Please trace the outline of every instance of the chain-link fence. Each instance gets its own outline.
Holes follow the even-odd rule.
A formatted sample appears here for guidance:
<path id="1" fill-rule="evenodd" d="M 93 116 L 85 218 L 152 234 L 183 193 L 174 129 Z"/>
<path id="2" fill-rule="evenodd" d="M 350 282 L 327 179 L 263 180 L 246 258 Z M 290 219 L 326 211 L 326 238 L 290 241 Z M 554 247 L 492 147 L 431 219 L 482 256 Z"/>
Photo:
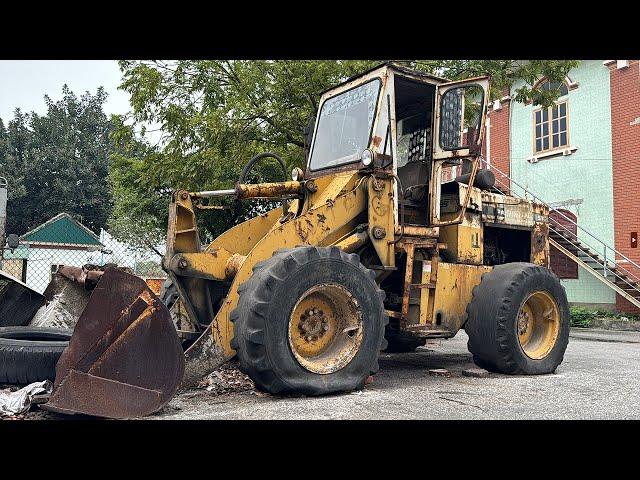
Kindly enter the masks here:
<path id="1" fill-rule="evenodd" d="M 86 264 L 99 265 L 114 264 L 121 267 L 128 267 L 137 275 L 145 279 L 152 289 L 157 293 L 166 273 L 161 269 L 161 257 L 151 249 L 136 248 L 118 240 L 103 229 L 97 234 L 88 229 L 77 219 L 66 213 L 61 213 L 46 222 L 27 232 L 21 232 L 19 244 L 15 249 L 5 249 L 0 260 L 2 270 L 25 283 L 31 288 L 41 293 L 45 290 L 52 276 L 60 265 L 65 265 L 81 267 Z"/>

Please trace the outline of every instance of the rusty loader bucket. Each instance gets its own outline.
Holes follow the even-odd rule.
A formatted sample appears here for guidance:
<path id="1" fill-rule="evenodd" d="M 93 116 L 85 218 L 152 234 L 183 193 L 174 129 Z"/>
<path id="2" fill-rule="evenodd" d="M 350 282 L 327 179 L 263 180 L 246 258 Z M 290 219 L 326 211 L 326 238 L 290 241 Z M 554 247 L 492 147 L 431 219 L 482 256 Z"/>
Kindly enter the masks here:
<path id="1" fill-rule="evenodd" d="M 116 268 L 107 268 L 98 278 L 87 304 L 77 321 L 72 338 L 57 364 L 54 388 L 48 403 L 41 407 L 47 410 L 68 414 L 77 413 L 110 418 L 129 418 L 149 415 L 161 409 L 175 394 L 182 380 L 184 369 L 184 354 L 168 311 L 162 303 L 151 291 L 142 279 Z"/>

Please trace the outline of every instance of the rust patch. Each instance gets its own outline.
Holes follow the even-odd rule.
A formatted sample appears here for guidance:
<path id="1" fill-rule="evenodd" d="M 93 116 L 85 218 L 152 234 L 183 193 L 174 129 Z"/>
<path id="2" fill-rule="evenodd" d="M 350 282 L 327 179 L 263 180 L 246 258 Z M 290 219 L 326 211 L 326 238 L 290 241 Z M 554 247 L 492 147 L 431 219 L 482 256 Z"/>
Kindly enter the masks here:
<path id="1" fill-rule="evenodd" d="M 531 245 L 531 261 L 536 264 L 548 266 L 549 257 L 548 252 L 549 224 L 540 222 L 535 224 L 532 234 Z"/>
<path id="2" fill-rule="evenodd" d="M 81 413 L 89 415 L 116 418 L 128 418 L 147 415 L 161 409 L 175 393 L 180 383 L 184 370 L 184 355 L 168 311 L 142 279 L 115 268 L 107 268 L 102 275 L 76 325 L 70 342 L 57 363 L 54 387 L 50 400 L 43 408 L 62 413 Z"/>
<path id="3" fill-rule="evenodd" d="M 306 243 L 308 236 L 309 232 L 306 231 L 303 226 L 302 222 L 296 222 L 295 225 L 295 229 L 297 234 L 302 240 L 302 241 Z"/>
<path id="4" fill-rule="evenodd" d="M 166 278 L 152 277 L 145 277 L 144 279 L 146 284 L 155 295 L 159 296 L 162 285 L 164 283 L 165 279 Z"/>
<path id="5" fill-rule="evenodd" d="M 238 198 L 260 198 L 279 197 L 284 195 L 299 194 L 302 192 L 302 185 L 300 182 L 290 181 L 289 182 L 275 183 L 247 184 L 240 184 L 236 185 L 236 190 Z"/>
<path id="6" fill-rule="evenodd" d="M 373 139 L 373 144 L 376 148 L 377 147 L 381 144 L 382 138 L 379 136 L 374 136 Z"/>

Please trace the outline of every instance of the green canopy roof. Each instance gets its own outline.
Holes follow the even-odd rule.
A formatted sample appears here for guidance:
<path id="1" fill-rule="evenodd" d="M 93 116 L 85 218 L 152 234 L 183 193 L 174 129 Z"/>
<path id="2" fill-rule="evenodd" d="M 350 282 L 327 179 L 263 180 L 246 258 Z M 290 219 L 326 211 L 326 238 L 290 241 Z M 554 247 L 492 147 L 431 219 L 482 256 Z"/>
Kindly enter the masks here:
<path id="1" fill-rule="evenodd" d="M 91 249 L 96 249 L 104 246 L 93 232 L 72 217 L 66 213 L 61 213 L 20 237 L 21 243 L 28 244 L 32 247 L 77 247 Z"/>

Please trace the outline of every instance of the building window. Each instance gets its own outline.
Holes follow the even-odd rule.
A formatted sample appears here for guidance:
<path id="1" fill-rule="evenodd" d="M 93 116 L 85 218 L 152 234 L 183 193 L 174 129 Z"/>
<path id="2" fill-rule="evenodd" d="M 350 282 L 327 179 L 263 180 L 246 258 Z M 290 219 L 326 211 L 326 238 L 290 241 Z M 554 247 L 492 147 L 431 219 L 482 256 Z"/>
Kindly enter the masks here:
<path id="1" fill-rule="evenodd" d="M 565 99 L 548 108 L 540 108 L 534 111 L 534 151 L 536 154 L 569 146 L 568 117 L 568 101 Z M 548 90 L 552 88 L 559 88 L 561 93 L 561 99 L 569 93 L 566 84 L 551 83 L 546 79 L 538 88 Z"/>

